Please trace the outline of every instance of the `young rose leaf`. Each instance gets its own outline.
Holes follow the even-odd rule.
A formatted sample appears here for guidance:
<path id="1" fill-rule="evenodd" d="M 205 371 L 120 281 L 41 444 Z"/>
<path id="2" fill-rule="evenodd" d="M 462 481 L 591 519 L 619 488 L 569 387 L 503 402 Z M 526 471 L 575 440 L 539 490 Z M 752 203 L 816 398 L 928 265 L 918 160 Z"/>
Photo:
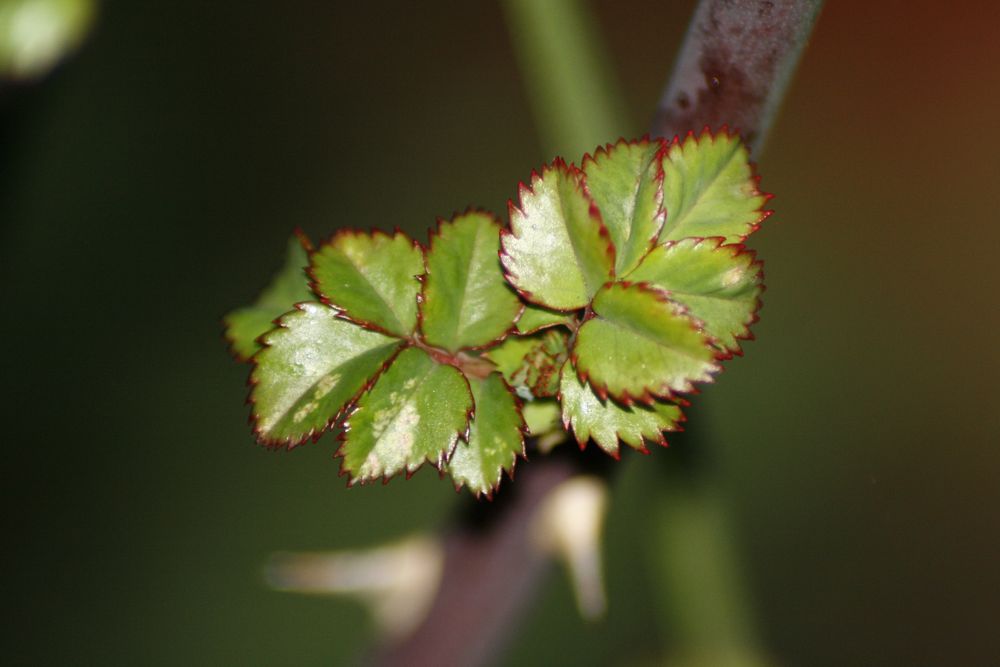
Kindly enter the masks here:
<path id="1" fill-rule="evenodd" d="M 309 261 L 307 252 L 308 240 L 304 236 L 296 235 L 289 239 L 284 266 L 272 279 L 271 283 L 262 291 L 253 305 L 235 310 L 225 316 L 226 336 L 234 355 L 241 361 L 249 360 L 261 347 L 258 338 L 275 327 L 274 321 L 283 314 L 291 310 L 294 304 L 314 299 L 305 271 Z"/>
<path id="2" fill-rule="evenodd" d="M 368 234 L 352 231 L 341 231 L 312 255 L 309 273 L 313 279 L 313 288 L 323 301 L 336 308 L 352 321 L 397 336 L 407 336 L 413 332 L 417 321 L 417 296 L 421 287 L 418 278 L 424 271 L 422 250 L 401 231 L 391 236 L 378 231 Z"/>
<path id="3" fill-rule="evenodd" d="M 510 331 L 521 310 L 521 302 L 505 281 L 498 258 L 500 225 L 489 213 L 473 211 L 458 216 L 449 222 L 441 222 L 433 235 L 427 256 L 422 303 L 420 307 L 422 333 L 429 344 L 452 351 L 488 345 Z"/>
<path id="4" fill-rule="evenodd" d="M 521 364 L 511 375 L 511 383 L 516 386 L 527 387 L 534 397 L 554 397 L 558 389 L 558 378 L 560 370 L 568 356 L 567 343 L 569 334 L 563 330 L 549 330 L 532 339 L 536 342 L 522 360 Z"/>
<path id="5" fill-rule="evenodd" d="M 615 283 L 607 286 L 596 295 L 593 304 L 594 317 L 585 322 L 579 330 L 573 352 L 576 366 L 582 377 L 586 378 L 602 398 L 609 394 L 627 405 L 636 399 L 649 403 L 657 396 L 668 396 L 676 392 L 692 391 L 694 382 L 710 380 L 712 373 L 718 370 L 710 338 L 700 331 L 696 322 L 687 316 L 681 306 L 670 301 L 666 292 L 643 284 Z"/>
<path id="6" fill-rule="evenodd" d="M 689 133 L 684 139 L 675 139 L 668 147 L 663 159 L 664 181 L 664 202 L 667 218 L 659 237 L 660 242 L 691 237 L 725 237 L 727 243 L 741 241 L 754 231 L 769 213 L 763 211 L 763 206 L 769 197 L 758 189 L 758 178 L 754 175 L 747 149 L 738 136 L 722 131 L 714 135 L 706 129 L 699 137 Z"/>
<path id="7" fill-rule="evenodd" d="M 410 347 L 403 350 L 369 390 L 357 401 L 357 405 L 346 421 L 343 443 L 338 452 L 343 457 L 342 470 L 350 475 L 350 484 L 390 477 L 401 471 L 415 472 L 426 460 L 440 468 L 450 456 L 460 435 L 465 434 L 474 405 L 469 384 L 462 373 L 455 367 L 438 363 L 420 349 Z"/>
<path id="8" fill-rule="evenodd" d="M 397 340 L 362 328 L 338 317 L 332 308 L 316 302 L 306 302 L 281 318 L 279 327 L 264 336 L 265 347 L 254 357 L 255 365 L 251 376 L 254 429 L 258 439 L 264 444 L 293 446 L 320 434 L 338 418 L 344 407 L 387 362 L 400 344 Z"/>
<path id="9" fill-rule="evenodd" d="M 483 356 L 496 365 L 498 371 L 502 373 L 506 380 L 510 383 L 512 377 L 522 366 L 525 358 L 539 344 L 536 336 L 510 336 L 499 345 L 486 352 Z"/>
<path id="10" fill-rule="evenodd" d="M 509 205 L 510 230 L 502 233 L 502 260 L 508 280 L 530 301 L 555 310 L 571 310 L 583 308 L 614 271 L 614 248 L 600 214 L 584 185 L 581 171 L 558 158 L 553 164 L 542 169 L 541 175 L 533 172 L 530 187 L 521 185 L 519 206 Z"/>
<path id="11" fill-rule="evenodd" d="M 581 381 L 570 365 L 566 364 L 562 372 L 560 392 L 564 428 L 572 430 L 577 441 L 582 448 L 590 438 L 606 452 L 617 458 L 619 454 L 619 440 L 640 451 L 646 451 L 644 439 L 666 444 L 662 432 L 676 430 L 683 417 L 680 407 L 673 403 L 657 400 L 650 406 L 635 404 L 628 406 L 620 404 L 609 398 L 602 400 L 594 392 L 590 386 Z"/>
<path id="12" fill-rule="evenodd" d="M 459 441 L 449 462 L 448 469 L 457 486 L 467 485 L 475 495 L 486 494 L 489 498 L 499 485 L 503 471 L 510 473 L 513 469 L 518 455 L 524 455 L 524 437 L 525 423 L 513 394 L 499 373 L 492 373 L 483 380 L 475 379 L 470 381 L 475 403 L 475 416 L 470 425 L 468 442 Z"/>
<path id="13" fill-rule="evenodd" d="M 517 328 L 519 333 L 523 335 L 534 333 L 543 329 L 559 325 L 568 325 L 573 319 L 573 315 L 561 312 L 554 311 L 530 304 L 526 304 L 522 313 L 517 322 Z"/>
<path id="14" fill-rule="evenodd" d="M 628 142 L 621 140 L 617 144 L 598 149 L 593 155 L 584 157 L 582 169 L 586 177 L 587 187 L 599 209 L 616 249 L 615 275 L 624 276 L 635 267 L 656 241 L 664 221 L 662 198 L 663 171 L 659 157 L 662 141 L 643 140 Z"/>
<path id="15" fill-rule="evenodd" d="M 487 352 L 485 356 L 496 365 L 498 370 L 523 399 L 554 396 L 558 388 L 558 372 L 567 357 L 567 348 L 568 334 L 564 329 L 545 331 L 536 335 L 512 337 L 508 338 L 499 346 Z"/>
<path id="16" fill-rule="evenodd" d="M 629 278 L 647 283 L 668 291 L 671 299 L 683 305 L 691 315 L 703 323 L 705 332 L 716 339 L 717 348 L 728 354 L 741 352 L 738 339 L 749 337 L 749 325 L 755 321 L 763 289 L 761 263 L 755 260 L 755 254 L 741 245 L 722 245 L 722 238 L 686 239 L 657 246 Z"/>

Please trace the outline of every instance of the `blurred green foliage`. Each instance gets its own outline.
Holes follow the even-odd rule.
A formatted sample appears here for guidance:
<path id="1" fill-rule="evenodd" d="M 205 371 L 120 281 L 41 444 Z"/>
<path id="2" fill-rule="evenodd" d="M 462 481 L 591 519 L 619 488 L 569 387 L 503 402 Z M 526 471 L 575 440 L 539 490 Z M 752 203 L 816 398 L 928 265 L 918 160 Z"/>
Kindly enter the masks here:
<path id="1" fill-rule="evenodd" d="M 89 28 L 94 17 L 95 7 L 93 0 L 1 0 L 0 5 L 0 76 L 17 79 L 28 79 L 40 77 L 49 71 L 60 59 L 77 47 Z"/>

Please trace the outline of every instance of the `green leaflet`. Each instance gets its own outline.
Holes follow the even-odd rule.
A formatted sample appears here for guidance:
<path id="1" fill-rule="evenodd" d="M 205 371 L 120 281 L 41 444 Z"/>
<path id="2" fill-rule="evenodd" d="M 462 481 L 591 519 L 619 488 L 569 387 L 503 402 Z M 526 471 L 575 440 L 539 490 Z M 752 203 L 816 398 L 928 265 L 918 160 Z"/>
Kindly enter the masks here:
<path id="1" fill-rule="evenodd" d="M 654 249 L 629 278 L 633 280 L 647 282 L 670 292 L 670 299 L 684 305 L 689 314 L 704 323 L 704 331 L 717 340 L 717 346 L 728 353 L 740 352 L 739 339 L 749 336 L 749 325 L 754 321 L 763 289 L 761 264 L 755 260 L 755 254 L 741 245 L 722 245 L 722 238 L 702 239 L 687 239 L 662 245 Z"/>
<path id="2" fill-rule="evenodd" d="M 640 284 L 618 283 L 607 287 L 597 294 L 593 303 L 594 317 L 581 325 L 573 351 L 576 366 L 603 399 L 606 393 L 627 404 L 637 399 L 648 403 L 654 396 L 668 396 L 675 392 L 692 391 L 694 382 L 710 380 L 713 372 L 719 370 L 709 337 L 695 328 L 695 323 L 684 314 L 682 307 L 670 301 L 665 292 Z"/>
<path id="3" fill-rule="evenodd" d="M 315 292 L 353 321 L 399 336 L 408 336 L 414 331 L 417 320 L 417 297 L 420 287 L 417 277 L 424 273 L 423 255 L 419 247 L 403 233 L 399 232 L 391 236 L 377 231 L 369 234 L 352 231 L 341 231 L 312 255 L 310 268 Z"/>
<path id="4" fill-rule="evenodd" d="M 559 159 L 538 174 L 533 174 L 530 187 L 520 186 L 520 206 L 510 206 L 510 230 L 502 234 L 502 261 L 509 281 L 531 301 L 555 310 L 573 310 L 585 307 L 597 291 L 613 275 L 614 249 L 599 213 L 586 191 L 579 170 Z"/>
<path id="5" fill-rule="evenodd" d="M 489 498 L 499 485 L 504 470 L 510 473 L 513 469 L 518 455 L 524 455 L 524 434 L 525 424 L 514 396 L 499 373 L 492 373 L 487 378 L 470 380 L 475 403 L 476 414 L 470 425 L 468 442 L 459 441 L 448 465 L 448 469 L 457 486 L 467 485 L 475 495 L 486 494 Z"/>
<path id="6" fill-rule="evenodd" d="M 470 212 L 458 216 L 449 222 L 441 222 L 432 238 L 426 261 L 427 270 L 421 307 L 421 327 L 425 340 L 430 344 L 453 352 L 463 348 L 482 347 L 500 338 L 511 329 L 521 310 L 520 301 L 505 281 L 498 258 L 500 225 L 491 215 L 481 212 Z"/>
<path id="7" fill-rule="evenodd" d="M 722 131 L 713 136 L 707 130 L 697 137 L 691 134 L 670 144 L 663 160 L 664 180 L 664 202 L 667 218 L 659 237 L 660 242 L 690 237 L 725 237 L 727 242 L 740 242 L 752 233 L 766 216 L 762 209 L 769 196 L 759 191 L 746 148 L 738 137 Z"/>
<path id="8" fill-rule="evenodd" d="M 338 317 L 332 308 L 316 302 L 306 302 L 281 318 L 279 327 L 264 336 L 266 346 L 256 356 L 251 378 L 252 387 L 253 418 L 258 439 L 264 444 L 293 446 L 321 433 L 336 420 L 346 404 L 359 393 L 397 349 L 398 341 L 378 333 L 363 329 Z"/>
<path id="9" fill-rule="evenodd" d="M 617 144 L 598 149 L 593 156 L 584 157 L 583 170 L 589 191 L 598 207 L 616 249 L 615 275 L 624 276 L 634 268 L 655 243 L 664 221 L 662 202 L 663 171 L 658 156 L 663 143 L 644 139 L 631 142 L 620 140 Z"/>
<path id="10" fill-rule="evenodd" d="M 558 325 L 568 325 L 573 319 L 573 315 L 547 309 L 531 304 L 526 304 L 522 313 L 517 322 L 517 328 L 519 333 L 523 335 L 533 333 L 542 329 Z"/>
<path id="11" fill-rule="evenodd" d="M 225 316 L 226 336 L 234 355 L 241 361 L 249 360 L 261 347 L 257 338 L 275 327 L 274 321 L 283 314 L 291 310 L 294 304 L 314 299 L 307 280 L 305 269 L 309 262 L 307 251 L 308 240 L 301 236 L 292 236 L 288 241 L 285 263 L 269 284 L 261 293 L 253 305 L 234 310 Z"/>
<path id="12" fill-rule="evenodd" d="M 650 406 L 636 404 L 629 406 L 622 405 L 609 398 L 601 400 L 587 384 L 580 381 L 570 364 L 566 364 L 563 369 L 560 390 L 562 405 L 562 419 L 566 429 L 571 429 L 581 447 L 590 439 L 612 456 L 619 457 L 619 440 L 640 451 L 645 451 L 644 439 L 666 444 L 662 432 L 676 430 L 683 417 L 680 407 L 673 403 L 657 401 Z"/>
<path id="13" fill-rule="evenodd" d="M 350 474 L 350 484 L 390 477 L 404 470 L 411 474 L 427 461 L 440 468 L 450 456 L 460 435 L 465 434 L 474 405 L 468 382 L 456 367 L 440 364 L 418 348 L 407 348 L 401 352 L 389 367 L 357 402 L 357 406 L 345 423 L 344 441 L 338 453 L 343 457 L 342 470 Z"/>

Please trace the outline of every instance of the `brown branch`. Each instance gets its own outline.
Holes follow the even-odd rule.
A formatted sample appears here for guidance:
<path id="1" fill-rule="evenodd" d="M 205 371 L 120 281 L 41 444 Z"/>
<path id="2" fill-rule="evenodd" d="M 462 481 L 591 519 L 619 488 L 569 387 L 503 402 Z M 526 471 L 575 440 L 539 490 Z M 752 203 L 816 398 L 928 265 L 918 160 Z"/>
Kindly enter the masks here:
<path id="1" fill-rule="evenodd" d="M 822 0 L 702 0 L 696 10 L 653 123 L 653 135 L 669 137 L 708 125 L 715 128 L 725 124 L 739 130 L 755 154 L 759 154 L 822 5 Z"/>

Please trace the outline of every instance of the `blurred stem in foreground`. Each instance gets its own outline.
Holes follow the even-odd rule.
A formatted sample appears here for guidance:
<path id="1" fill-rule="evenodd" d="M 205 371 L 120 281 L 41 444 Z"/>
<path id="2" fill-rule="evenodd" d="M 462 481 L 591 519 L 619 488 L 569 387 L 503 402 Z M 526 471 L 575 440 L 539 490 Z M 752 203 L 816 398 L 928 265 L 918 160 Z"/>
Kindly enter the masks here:
<path id="1" fill-rule="evenodd" d="M 665 484 L 661 484 L 653 516 L 658 528 L 651 533 L 649 568 L 659 584 L 660 613 L 664 627 L 664 635 L 673 638 L 665 650 L 671 664 L 681 667 L 720 666 L 760 666 L 766 664 L 746 597 L 739 550 L 734 541 L 730 517 L 723 496 L 709 480 L 681 480 L 682 470 Z"/>
<path id="2" fill-rule="evenodd" d="M 598 145 L 631 133 L 621 94 L 613 73 L 610 55 L 605 47 L 596 22 L 586 3 L 580 0 L 505 0 L 503 4 L 512 40 L 547 159 L 559 154 L 574 162 Z"/>

